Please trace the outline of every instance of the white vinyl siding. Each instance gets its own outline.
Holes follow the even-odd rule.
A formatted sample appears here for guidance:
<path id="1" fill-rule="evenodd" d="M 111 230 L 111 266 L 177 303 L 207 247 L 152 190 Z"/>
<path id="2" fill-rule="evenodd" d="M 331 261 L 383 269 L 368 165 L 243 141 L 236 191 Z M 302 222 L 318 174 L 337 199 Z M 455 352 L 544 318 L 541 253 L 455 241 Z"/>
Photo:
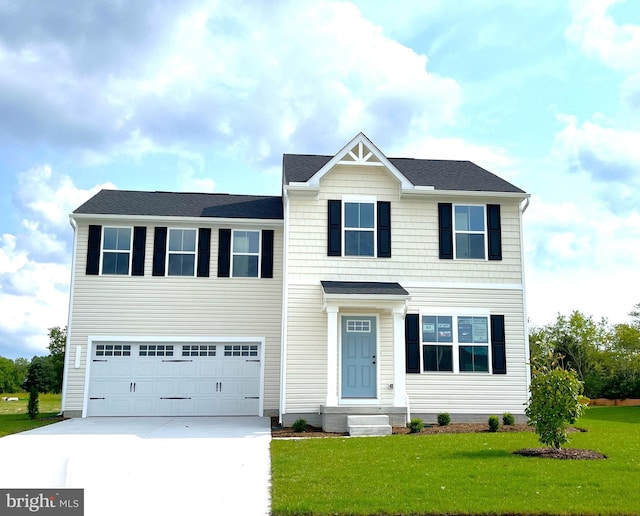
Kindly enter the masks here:
<path id="1" fill-rule="evenodd" d="M 413 413 L 436 414 L 440 412 L 448 412 L 452 414 L 479 414 L 511 412 L 515 414 L 523 414 L 525 403 L 528 398 L 526 342 L 523 300 L 521 290 L 477 289 L 427 289 L 409 286 L 411 297 L 409 311 L 414 313 L 420 310 L 425 314 L 429 312 L 429 308 L 456 307 L 462 311 L 487 310 L 492 314 L 505 315 L 505 326 L 507 375 L 466 372 L 457 374 L 447 373 L 435 373 L 407 374 L 407 389 Z"/>
<path id="2" fill-rule="evenodd" d="M 310 285 L 293 285 L 289 287 L 289 306 L 287 336 L 287 395 L 286 399 L 287 413 L 318 412 L 320 405 L 325 405 L 327 393 L 327 314 L 320 309 L 317 301 L 322 295 L 322 289 L 319 284 L 314 286 Z M 345 311 L 351 318 L 357 319 L 359 314 L 363 316 L 378 316 L 378 346 L 379 358 L 375 360 L 379 365 L 377 372 L 377 391 L 380 404 L 392 405 L 393 391 L 390 387 L 393 382 L 393 326 L 392 315 L 388 312 L 367 309 L 359 310 L 349 309 Z M 340 345 L 338 345 L 338 357 L 340 354 Z M 337 323 L 341 325 L 340 316 Z"/>
<path id="3" fill-rule="evenodd" d="M 519 201 L 486 197 L 474 197 L 473 204 L 482 205 L 498 203 L 501 209 L 502 258 L 499 262 L 484 260 L 440 260 L 438 245 L 438 202 L 449 202 L 462 205 L 469 204 L 468 198 L 432 196 L 400 197 L 399 186 L 382 167 L 338 166 L 323 178 L 317 199 L 291 192 L 289 199 L 289 226 L 288 277 L 292 283 L 326 279 L 340 279 L 356 281 L 397 281 L 402 284 L 406 282 L 512 285 L 522 285 L 522 275 Z M 346 199 L 357 195 L 391 202 L 391 238 L 392 258 L 383 260 L 353 256 L 346 260 L 342 257 L 327 256 L 327 200 Z"/>
<path id="4" fill-rule="evenodd" d="M 145 277 L 125 276 L 86 276 L 85 271 L 88 224 L 100 223 L 100 221 L 83 222 L 78 226 L 77 251 L 73 297 L 72 327 L 65 411 L 81 411 L 84 392 L 87 343 L 89 335 L 165 336 L 243 337 L 248 335 L 265 338 L 264 410 L 277 410 L 279 403 L 279 385 L 282 295 L 282 228 L 274 228 L 274 281 L 248 282 L 241 278 L 199 278 L 176 276 L 152 276 L 153 244 L 152 229 L 156 224 L 131 221 L 131 225 L 147 225 Z M 218 251 L 218 226 L 212 226 L 210 261 L 211 269 L 215 270 Z M 81 353 L 79 369 L 75 367 L 77 346 Z"/>
<path id="5" fill-rule="evenodd" d="M 320 191 L 316 199 L 293 192 L 289 195 L 288 276 L 288 302 L 286 404 L 287 413 L 316 413 L 326 401 L 327 317 L 320 303 L 322 297 L 321 280 L 398 282 L 410 292 L 409 311 L 427 313 L 429 308 L 452 307 L 505 315 L 506 332 L 507 374 L 457 373 L 407 374 L 407 389 L 412 413 L 444 412 L 457 413 L 500 413 L 507 411 L 522 415 L 527 396 L 526 342 L 523 297 L 519 201 L 502 198 L 475 196 L 472 203 L 468 197 L 428 195 L 402 198 L 397 181 L 383 168 L 338 165 L 320 180 Z M 380 260 L 354 256 L 347 259 L 327 255 L 328 200 L 348 199 L 350 195 L 391 202 L 391 259 Z M 502 260 L 440 260 L 438 245 L 438 202 L 466 205 L 501 204 Z M 391 313 L 378 311 L 379 321 L 380 368 L 378 374 L 380 405 L 393 405 L 393 325 Z M 362 309 L 363 314 L 371 315 L 371 310 Z"/>

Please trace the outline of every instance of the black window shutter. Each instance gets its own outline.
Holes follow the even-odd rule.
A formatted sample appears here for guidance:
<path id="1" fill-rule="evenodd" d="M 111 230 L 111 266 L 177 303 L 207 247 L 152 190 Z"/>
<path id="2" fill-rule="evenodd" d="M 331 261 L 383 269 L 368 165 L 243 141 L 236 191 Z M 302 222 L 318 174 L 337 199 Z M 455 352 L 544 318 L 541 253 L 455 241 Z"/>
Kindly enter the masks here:
<path id="1" fill-rule="evenodd" d="M 262 230 L 262 239 L 261 262 L 261 278 L 273 278 L 273 269 L 274 247 L 274 230 Z"/>
<path id="2" fill-rule="evenodd" d="M 342 204 L 340 200 L 328 200 L 328 245 L 327 256 L 341 256 L 342 252 L 341 247 L 341 233 L 342 229 L 341 214 L 341 210 Z"/>
<path id="3" fill-rule="evenodd" d="M 86 268 L 86 275 L 99 275 L 99 267 L 101 243 L 102 226 L 98 225 L 89 225 L 88 232 L 88 244 Z"/>
<path id="4" fill-rule="evenodd" d="M 154 234 L 153 266 L 152 275 L 155 276 L 164 276 L 165 274 L 166 247 L 167 241 L 167 227 L 155 227 Z"/>
<path id="5" fill-rule="evenodd" d="M 500 205 L 492 204 L 487 204 L 488 246 L 488 260 L 502 260 L 501 237 L 501 228 Z"/>
<path id="6" fill-rule="evenodd" d="M 198 235 L 198 246 L 197 269 L 197 277 L 210 277 L 210 250 L 211 228 L 199 228 Z"/>
<path id="7" fill-rule="evenodd" d="M 144 276 L 145 247 L 146 245 L 146 232 L 147 228 L 143 226 L 137 226 L 133 228 L 133 245 L 132 268 L 132 276 Z"/>
<path id="8" fill-rule="evenodd" d="M 492 359 L 492 368 L 494 374 L 506 374 L 506 345 L 504 323 L 504 315 L 491 315 L 491 337 Z"/>
<path id="9" fill-rule="evenodd" d="M 231 232 L 231 229 L 226 229 L 220 228 L 219 231 L 218 258 L 218 277 L 230 277 Z"/>
<path id="10" fill-rule="evenodd" d="M 406 373 L 420 373 L 419 330 L 419 314 L 407 314 L 405 317 L 405 343 L 406 365 Z"/>
<path id="11" fill-rule="evenodd" d="M 453 259 L 453 232 L 452 209 L 452 203 L 439 203 L 438 206 L 439 228 L 439 259 Z"/>
<path id="12" fill-rule="evenodd" d="M 391 225 L 390 202 L 384 201 L 377 201 L 377 247 L 378 257 L 387 258 L 391 258 Z"/>

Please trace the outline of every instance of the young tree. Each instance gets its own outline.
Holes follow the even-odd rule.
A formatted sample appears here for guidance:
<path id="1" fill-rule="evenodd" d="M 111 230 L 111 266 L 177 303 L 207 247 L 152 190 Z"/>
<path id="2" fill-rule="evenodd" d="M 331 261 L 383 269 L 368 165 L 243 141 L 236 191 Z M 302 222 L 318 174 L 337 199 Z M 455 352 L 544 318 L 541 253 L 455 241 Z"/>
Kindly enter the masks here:
<path id="1" fill-rule="evenodd" d="M 63 379 L 66 341 L 67 339 L 67 327 L 62 328 L 56 326 L 49 329 L 49 356 L 52 363 L 55 376 L 55 382 L 51 387 L 52 392 L 61 392 Z"/>
<path id="2" fill-rule="evenodd" d="M 30 419 L 34 419 L 38 416 L 39 412 L 39 395 L 38 391 L 35 387 L 31 387 L 27 410 L 28 410 L 28 414 Z"/>
<path id="3" fill-rule="evenodd" d="M 27 376 L 23 386 L 26 391 L 30 391 L 33 387 L 39 392 L 45 393 L 52 392 L 60 392 L 58 385 L 58 381 L 53 362 L 50 356 L 33 358 L 29 367 Z"/>
<path id="4" fill-rule="evenodd" d="M 582 396 L 583 386 L 575 371 L 562 368 L 562 356 L 551 353 L 532 359 L 532 378 L 530 388 L 530 400 L 525 412 L 529 420 L 529 424 L 534 426 L 540 442 L 556 449 L 560 449 L 562 445 L 568 441 L 566 429 L 568 424 L 573 424 L 582 414 L 589 399 Z"/>

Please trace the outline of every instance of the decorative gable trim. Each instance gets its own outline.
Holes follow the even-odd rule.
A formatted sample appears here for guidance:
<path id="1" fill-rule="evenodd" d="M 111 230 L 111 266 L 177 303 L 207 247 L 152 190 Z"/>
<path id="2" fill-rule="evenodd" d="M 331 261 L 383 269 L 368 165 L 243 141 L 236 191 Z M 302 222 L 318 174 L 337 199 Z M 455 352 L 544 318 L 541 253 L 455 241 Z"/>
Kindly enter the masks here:
<path id="1" fill-rule="evenodd" d="M 360 133 L 348 143 L 330 160 L 307 181 L 306 185 L 313 187 L 318 187 L 321 179 L 332 169 L 337 165 L 354 165 L 377 166 L 384 166 L 397 180 L 401 185 L 401 189 L 413 189 L 413 185 L 384 155 L 361 131 Z"/>

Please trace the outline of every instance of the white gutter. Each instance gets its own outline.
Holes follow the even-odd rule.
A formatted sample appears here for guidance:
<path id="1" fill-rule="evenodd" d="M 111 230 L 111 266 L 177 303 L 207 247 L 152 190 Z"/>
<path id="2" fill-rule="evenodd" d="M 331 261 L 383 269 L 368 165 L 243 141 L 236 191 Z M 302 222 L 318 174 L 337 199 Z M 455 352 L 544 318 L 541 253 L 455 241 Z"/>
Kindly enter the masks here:
<path id="1" fill-rule="evenodd" d="M 77 246 L 77 241 L 78 235 L 77 224 L 74 218 L 70 216 L 70 225 L 72 226 L 74 233 L 72 251 L 72 256 L 70 276 L 67 331 L 65 346 L 65 354 L 63 374 L 62 395 L 61 402 L 60 415 L 63 414 L 66 405 L 67 385 L 67 381 L 70 365 L 71 334 L 73 305 L 73 297 L 75 278 L 75 273 Z M 78 359 L 76 356 L 76 362 Z"/>
<path id="2" fill-rule="evenodd" d="M 523 216 L 530 203 L 530 196 L 527 196 L 521 204 L 520 207 L 520 219 L 519 223 L 520 227 L 520 242 L 522 285 L 522 295 L 524 322 L 525 357 L 528 364 L 530 355 L 529 338 L 529 323 L 527 313 L 526 286 L 525 275 L 525 261 L 524 244 L 523 221 Z M 526 390 L 527 400 L 531 381 L 531 372 L 530 367 L 526 367 Z"/>
<path id="3" fill-rule="evenodd" d="M 283 416 L 286 412 L 286 388 L 287 366 L 287 340 L 288 308 L 288 274 L 287 270 L 288 266 L 289 235 L 288 231 L 289 225 L 289 201 L 286 189 L 283 189 L 283 195 L 282 197 L 284 210 L 283 217 L 284 228 L 283 229 L 283 268 L 282 272 L 283 278 L 282 309 L 281 324 L 282 322 L 281 333 L 281 349 L 280 384 L 279 423 L 283 424 Z"/>
<path id="4" fill-rule="evenodd" d="M 517 199 L 521 200 L 526 199 L 531 195 L 525 193 L 515 192 L 474 191 L 450 190 L 438 190 L 430 188 L 420 187 L 413 187 L 415 188 L 401 190 L 401 197 L 405 196 L 432 197 L 472 197 Z"/>
<path id="5" fill-rule="evenodd" d="M 280 219 L 237 218 L 205 217 L 162 216 L 138 215 L 96 214 L 79 214 L 75 213 L 74 218 L 79 221 L 106 221 L 104 220 L 118 221 L 123 220 L 137 222 L 157 222 L 167 226 L 167 222 L 183 223 L 187 222 L 201 225 L 205 223 L 219 225 L 253 225 L 263 227 L 281 227 L 284 222 Z"/>

